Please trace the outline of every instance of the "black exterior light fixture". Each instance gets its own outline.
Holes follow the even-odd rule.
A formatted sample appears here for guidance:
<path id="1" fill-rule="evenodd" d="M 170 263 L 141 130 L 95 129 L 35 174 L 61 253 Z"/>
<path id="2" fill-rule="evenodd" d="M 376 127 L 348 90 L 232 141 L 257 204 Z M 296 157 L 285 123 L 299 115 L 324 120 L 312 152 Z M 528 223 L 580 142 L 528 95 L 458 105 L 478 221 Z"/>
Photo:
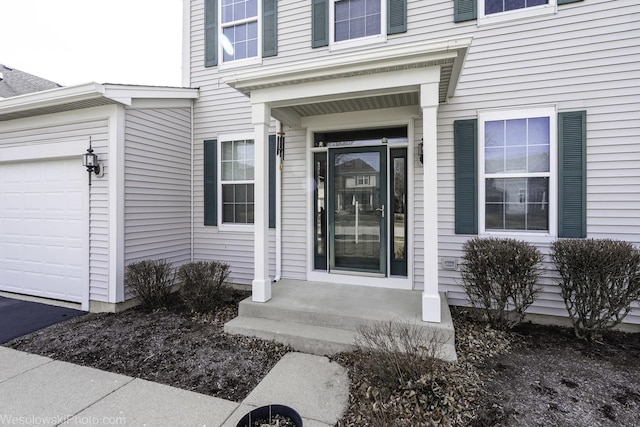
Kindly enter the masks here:
<path id="1" fill-rule="evenodd" d="M 422 165 L 423 163 L 424 158 L 423 153 L 423 140 L 422 138 L 420 142 L 418 145 L 418 150 L 419 160 Z"/>
<path id="2" fill-rule="evenodd" d="M 94 152 L 91 145 L 91 138 L 90 141 L 90 146 L 87 150 L 87 152 L 83 154 L 83 166 L 86 167 L 89 174 L 89 186 L 91 186 L 91 177 L 92 173 L 99 174 L 101 169 L 98 160 L 98 156 Z"/>

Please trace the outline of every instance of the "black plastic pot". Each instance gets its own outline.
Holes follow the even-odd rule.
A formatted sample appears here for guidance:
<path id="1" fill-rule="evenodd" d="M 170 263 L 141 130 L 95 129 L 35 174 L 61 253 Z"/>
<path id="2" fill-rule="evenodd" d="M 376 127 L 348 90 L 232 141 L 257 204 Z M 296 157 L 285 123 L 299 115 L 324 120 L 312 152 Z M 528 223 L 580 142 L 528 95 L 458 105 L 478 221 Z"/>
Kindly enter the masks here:
<path id="1" fill-rule="evenodd" d="M 236 427 L 251 427 L 252 420 L 265 419 L 269 420 L 270 416 L 279 415 L 289 417 L 294 423 L 296 427 L 303 427 L 302 417 L 293 409 L 285 405 L 273 404 L 260 407 L 253 410 L 247 414 L 237 423 Z"/>

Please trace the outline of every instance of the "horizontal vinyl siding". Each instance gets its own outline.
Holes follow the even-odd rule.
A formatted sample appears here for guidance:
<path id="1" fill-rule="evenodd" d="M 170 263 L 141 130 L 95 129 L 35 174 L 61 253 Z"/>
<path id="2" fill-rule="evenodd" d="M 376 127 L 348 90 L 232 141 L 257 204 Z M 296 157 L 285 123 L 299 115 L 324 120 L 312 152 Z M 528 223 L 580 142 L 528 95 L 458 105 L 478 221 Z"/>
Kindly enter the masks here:
<path id="1" fill-rule="evenodd" d="M 455 96 L 440 108 L 438 135 L 440 256 L 461 259 L 461 247 L 467 237 L 454 235 L 453 120 L 476 117 L 478 109 L 499 108 L 516 108 L 547 103 L 556 105 L 559 111 L 587 110 L 587 230 L 589 238 L 617 238 L 640 245 L 640 76 L 637 72 L 640 52 L 637 41 L 640 36 L 640 4 L 630 1 L 576 3 L 571 9 L 561 6 L 558 15 L 478 28 L 466 23 L 475 35 Z M 543 286 L 544 290 L 529 311 L 538 314 L 566 316 L 566 310 L 559 292 L 556 273 L 548 255 L 550 243 L 537 242 L 536 246 L 545 254 Z M 440 288 L 448 293 L 449 303 L 467 305 L 466 296 L 462 290 L 459 272 L 440 270 Z M 625 320 L 630 323 L 640 323 L 640 311 L 636 308 Z"/>
<path id="2" fill-rule="evenodd" d="M 125 264 L 147 259 L 165 259 L 177 266 L 189 261 L 191 256 L 191 153 L 190 108 L 158 108 L 156 109 L 126 109 L 125 121 Z"/>
<path id="3" fill-rule="evenodd" d="M 26 126 L 17 130 L 4 130 L 0 125 L 0 146 L 21 146 L 35 144 L 54 144 L 67 141 L 85 141 L 88 149 L 90 137 L 94 151 L 98 156 L 100 164 L 105 171 L 109 171 L 108 134 L 108 119 L 74 119 L 67 113 L 47 117 L 60 117 L 59 123 L 48 125 L 38 124 L 37 118 L 31 119 L 25 119 L 24 123 L 33 123 L 33 126 Z M 90 217 L 89 243 L 89 262 L 90 300 L 108 302 L 108 274 L 109 259 L 108 252 L 109 248 L 108 239 L 109 232 L 108 209 L 109 204 L 108 189 L 108 177 L 106 172 L 104 177 L 93 176 L 90 191 L 89 213 Z M 83 168 L 80 159 L 77 168 Z"/>
<path id="4" fill-rule="evenodd" d="M 439 256 L 460 259 L 462 245 L 467 238 L 454 233 L 453 120 L 476 117 L 479 109 L 528 107 L 533 105 L 554 104 L 561 111 L 587 110 L 587 228 L 589 237 L 610 237 L 624 239 L 640 245 L 640 165 L 639 152 L 640 130 L 640 78 L 638 72 L 640 28 L 640 4 L 634 0 L 591 0 L 559 6 L 556 14 L 490 25 L 477 26 L 477 21 L 453 23 L 453 0 L 422 1 L 408 0 L 408 32 L 388 37 L 385 47 L 422 42 L 474 36 L 454 96 L 439 108 L 438 135 Z M 196 141 L 212 137 L 219 133 L 251 130 L 249 100 L 220 83 L 234 69 L 203 68 L 202 1 L 193 0 L 191 22 L 191 85 L 202 90 L 196 109 Z M 307 60 L 345 55 L 357 50 L 343 50 L 330 52 L 328 48 L 311 49 L 311 7 L 309 2 L 285 0 L 278 2 L 278 56 L 263 59 L 263 66 L 301 63 Z M 296 179 L 309 179 L 302 171 L 299 175 L 289 171 L 293 159 L 304 161 L 304 151 L 298 152 L 298 137 L 303 144 L 303 130 L 287 136 L 287 156 L 284 173 L 284 200 L 283 275 L 305 272 L 299 263 L 305 259 L 297 251 L 306 251 L 306 233 L 300 230 L 306 221 L 286 209 L 301 209 L 303 200 L 296 188 Z M 413 177 L 415 186 L 414 225 L 414 286 L 421 289 L 423 278 L 423 231 L 422 166 L 416 157 Z M 566 312 L 547 259 L 549 270 L 544 279 L 545 290 L 531 312 L 563 316 Z M 440 286 L 453 304 L 466 304 L 466 298 L 461 288 L 459 272 L 440 270 Z M 252 236 L 238 243 L 226 238 L 223 243 L 251 253 Z M 636 310 L 626 319 L 630 322 L 640 323 L 640 311 Z M 421 121 L 417 121 L 415 128 L 416 140 L 422 136 Z M 548 252 L 548 243 L 537 243 L 543 252 Z M 201 205 L 201 189 L 196 191 L 196 203 Z M 196 171 L 201 168 L 201 157 L 196 163 Z M 376 44 L 361 49 L 376 49 Z M 195 215 L 202 215 L 200 205 Z M 304 165 L 296 163 L 296 170 Z"/>

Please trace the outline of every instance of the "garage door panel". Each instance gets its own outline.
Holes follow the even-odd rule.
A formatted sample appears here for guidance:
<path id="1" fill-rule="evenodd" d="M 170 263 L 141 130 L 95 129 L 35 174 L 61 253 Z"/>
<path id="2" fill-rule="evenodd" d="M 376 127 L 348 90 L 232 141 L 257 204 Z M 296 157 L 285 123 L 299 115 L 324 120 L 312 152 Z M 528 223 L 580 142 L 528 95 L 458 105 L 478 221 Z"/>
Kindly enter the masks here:
<path id="1" fill-rule="evenodd" d="M 0 189 L 0 290 L 27 294 L 78 302 L 82 301 L 83 285 L 88 257 L 84 248 L 86 236 L 85 201 L 87 190 L 84 184 L 84 174 L 78 159 L 64 159 L 34 163 L 0 164 L 0 175 L 3 183 Z"/>

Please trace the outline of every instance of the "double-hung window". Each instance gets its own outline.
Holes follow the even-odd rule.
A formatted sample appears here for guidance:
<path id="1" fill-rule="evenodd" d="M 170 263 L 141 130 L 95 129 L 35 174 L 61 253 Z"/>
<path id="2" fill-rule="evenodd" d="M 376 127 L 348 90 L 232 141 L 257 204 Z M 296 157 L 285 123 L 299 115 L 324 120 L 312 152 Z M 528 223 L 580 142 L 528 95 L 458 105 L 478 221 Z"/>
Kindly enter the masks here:
<path id="1" fill-rule="evenodd" d="M 485 23 L 499 22 L 547 14 L 555 13 L 557 4 L 557 0 L 478 0 L 478 24 Z"/>
<path id="2" fill-rule="evenodd" d="M 337 47 L 343 46 L 346 47 L 380 41 L 386 40 L 386 12 L 387 2 L 383 0 L 331 0 L 329 17 L 330 21 L 332 46 Z"/>
<path id="3" fill-rule="evenodd" d="M 260 5 L 258 0 L 220 0 L 220 8 L 221 12 L 220 16 L 221 40 L 220 44 L 223 62 L 229 62 L 254 58 L 258 58 L 259 36 L 259 27 Z"/>
<path id="4" fill-rule="evenodd" d="M 235 139 L 231 140 L 220 140 L 220 173 L 219 188 L 222 224 L 254 224 L 254 141 L 250 139 Z"/>
<path id="5" fill-rule="evenodd" d="M 556 189 L 556 121 L 555 107 L 524 110 L 480 112 L 479 117 L 479 205 L 480 233 L 520 232 L 555 235 Z"/>

